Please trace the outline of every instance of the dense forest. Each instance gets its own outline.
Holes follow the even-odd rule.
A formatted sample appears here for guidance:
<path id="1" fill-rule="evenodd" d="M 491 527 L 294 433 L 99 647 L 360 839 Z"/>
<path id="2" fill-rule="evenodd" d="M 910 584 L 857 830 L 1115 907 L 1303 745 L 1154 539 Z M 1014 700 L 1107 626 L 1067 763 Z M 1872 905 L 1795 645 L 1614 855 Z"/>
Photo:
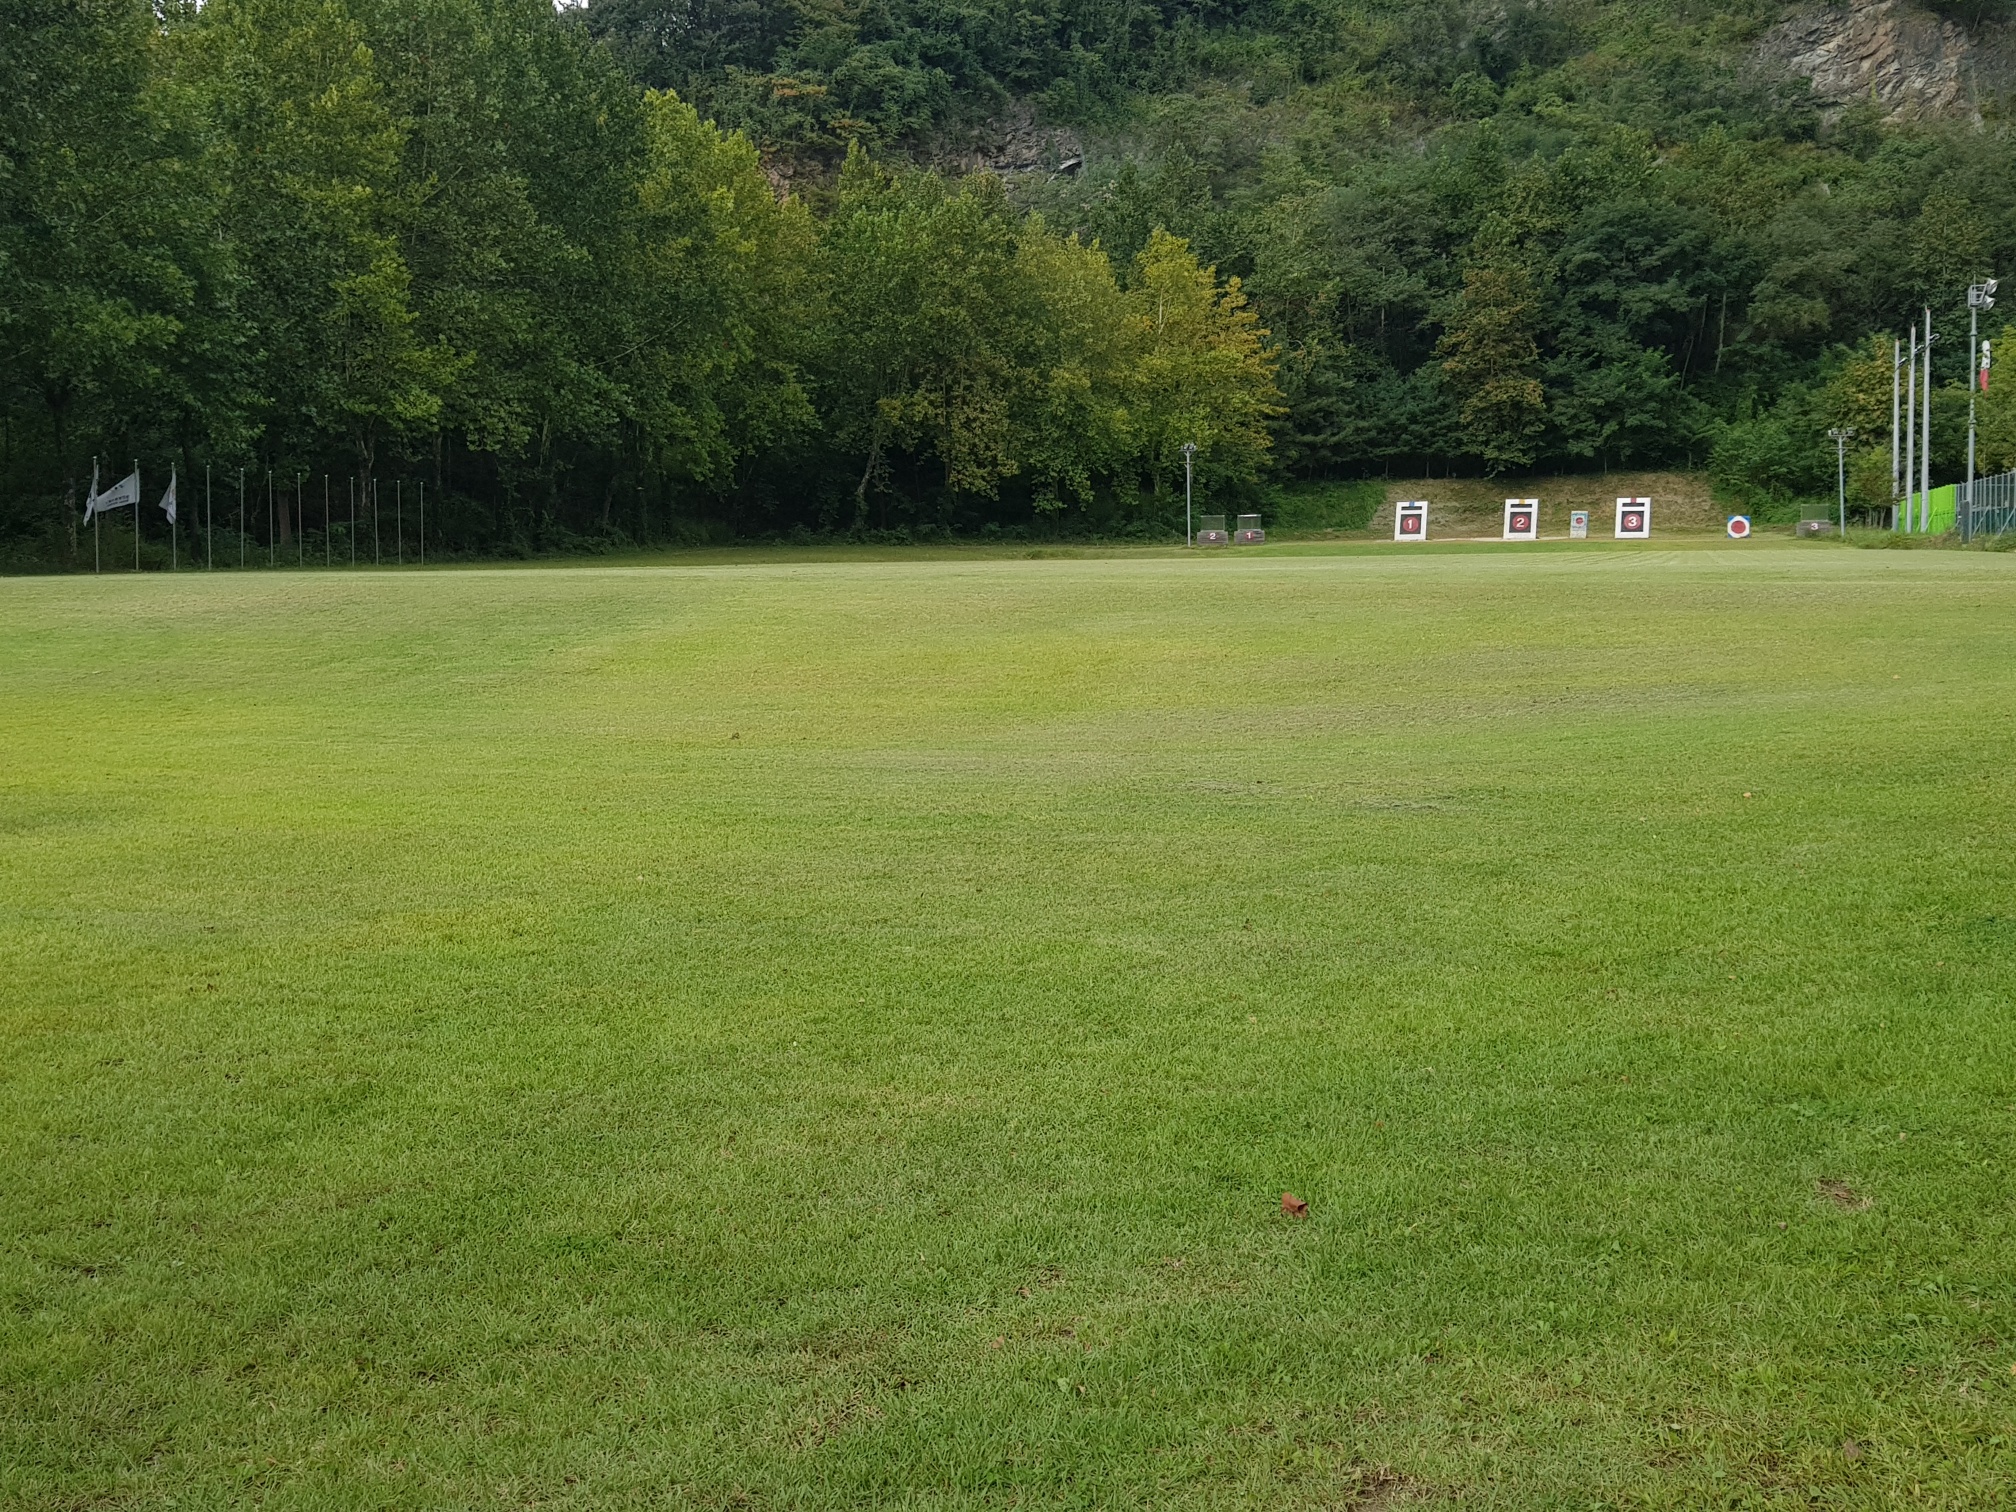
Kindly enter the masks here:
<path id="1" fill-rule="evenodd" d="M 1944 111 L 1820 97 L 1769 46 L 1786 8 L 1766 0 L 962 0 L 598 0 L 557 11 L 544 0 L 9 0 L 0 20 L 0 564 L 89 566 L 80 520 L 95 457 L 110 478 L 141 462 L 150 561 L 170 549 L 152 501 L 174 468 L 186 509 L 208 480 L 231 527 L 242 475 L 252 546 L 333 555 L 354 549 L 346 501 L 425 487 L 432 552 L 517 553 L 723 536 L 1157 533 L 1181 528 L 1182 444 L 1196 443 L 1198 484 L 1219 507 L 1260 504 L 1293 480 L 1681 466 L 1707 468 L 1732 503 L 1780 515 L 1833 488 L 1832 425 L 1857 427 L 1856 497 L 1888 499 L 1891 341 L 1929 304 L 1937 328 L 1934 469 L 1947 482 L 1964 466 L 1967 284 L 2016 266 L 2016 137 L 1984 69 Z M 2001 384 L 1983 406 L 1982 470 L 2016 465 L 2016 407 Z M 2001 37 L 2007 2 L 1934 6 L 1961 40 Z"/>

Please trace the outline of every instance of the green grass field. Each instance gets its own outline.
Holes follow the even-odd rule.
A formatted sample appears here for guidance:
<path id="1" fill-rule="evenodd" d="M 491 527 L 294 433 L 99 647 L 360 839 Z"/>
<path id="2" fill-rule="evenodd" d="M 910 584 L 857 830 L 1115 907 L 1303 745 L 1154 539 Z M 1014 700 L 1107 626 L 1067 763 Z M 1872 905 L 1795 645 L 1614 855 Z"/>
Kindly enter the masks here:
<path id="1" fill-rule="evenodd" d="M 0 581 L 0 1504 L 8 1508 L 1999 1507 L 2016 1498 L 2016 557 L 1782 545 L 1645 549 L 1287 548 L 1212 556 L 745 558 L 567 569 Z"/>

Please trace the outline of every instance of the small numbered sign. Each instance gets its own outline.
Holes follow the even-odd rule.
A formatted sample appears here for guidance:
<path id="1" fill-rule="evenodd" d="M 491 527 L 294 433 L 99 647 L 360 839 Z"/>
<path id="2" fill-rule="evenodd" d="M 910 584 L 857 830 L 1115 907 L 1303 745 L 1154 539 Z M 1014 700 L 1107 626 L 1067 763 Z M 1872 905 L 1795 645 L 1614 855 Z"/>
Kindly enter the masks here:
<path id="1" fill-rule="evenodd" d="M 1399 541 L 1418 541 L 1427 539 L 1428 523 L 1428 503 L 1424 501 L 1402 502 L 1396 508 L 1394 540 Z"/>
<path id="2" fill-rule="evenodd" d="M 1619 498 L 1616 503 L 1617 509 L 1615 535 L 1617 539 L 1648 539 L 1651 533 L 1651 500 L 1647 498 Z"/>
<path id="3" fill-rule="evenodd" d="M 1505 501 L 1503 537 L 1507 540 L 1532 541 L 1537 539 L 1539 501 L 1535 499 L 1514 499 Z"/>
<path id="4" fill-rule="evenodd" d="M 1731 539 L 1745 539 L 1751 534 L 1751 522 L 1747 517 L 1739 515 L 1730 518 L 1727 523 L 1727 533 Z"/>
<path id="5" fill-rule="evenodd" d="M 1571 539 L 1586 539 L 1589 531 L 1589 510 L 1572 510 L 1570 516 L 1569 534 Z"/>

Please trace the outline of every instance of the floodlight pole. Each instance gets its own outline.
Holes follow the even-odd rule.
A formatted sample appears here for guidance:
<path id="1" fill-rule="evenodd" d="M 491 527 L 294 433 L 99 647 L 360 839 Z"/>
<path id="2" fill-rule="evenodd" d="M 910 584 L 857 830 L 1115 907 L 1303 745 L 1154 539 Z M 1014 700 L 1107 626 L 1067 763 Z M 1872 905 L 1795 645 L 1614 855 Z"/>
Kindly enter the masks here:
<path id="1" fill-rule="evenodd" d="M 1967 541 L 1971 535 L 1973 494 L 1976 471 L 1976 399 L 1980 385 L 1979 368 L 1979 313 L 1985 309 L 1992 309 L 1998 280 L 1990 279 L 1969 288 L 1970 334 L 1968 379 L 1969 389 L 1969 423 L 1966 476 L 1966 511 L 1961 524 L 1962 541 Z"/>
<path id="2" fill-rule="evenodd" d="M 1194 456 L 1198 448 L 1194 442 L 1185 442 L 1181 449 L 1184 455 L 1186 479 L 1186 547 L 1194 546 L 1194 536 L 1192 506 L 1192 481 Z"/>
<path id="3" fill-rule="evenodd" d="M 1930 462 L 1932 446 L 1932 350 L 1935 340 L 1933 333 L 1931 311 L 1928 305 L 1924 310 L 1925 334 L 1925 360 L 1923 366 L 1923 416 L 1920 453 L 1920 492 L 1918 523 L 1920 533 L 1929 533 L 1930 513 Z"/>
<path id="4" fill-rule="evenodd" d="M 1856 434 L 1854 428 L 1832 428 L 1828 434 L 1837 443 L 1837 486 L 1839 534 L 1845 541 L 1845 446 Z"/>
<path id="5" fill-rule="evenodd" d="M 1893 526 L 1904 533 L 1910 533 L 1916 467 L 1917 368 L 1919 349 L 1918 329 L 1914 322 L 1911 328 L 1906 372 L 1905 428 L 1903 476 Z"/>

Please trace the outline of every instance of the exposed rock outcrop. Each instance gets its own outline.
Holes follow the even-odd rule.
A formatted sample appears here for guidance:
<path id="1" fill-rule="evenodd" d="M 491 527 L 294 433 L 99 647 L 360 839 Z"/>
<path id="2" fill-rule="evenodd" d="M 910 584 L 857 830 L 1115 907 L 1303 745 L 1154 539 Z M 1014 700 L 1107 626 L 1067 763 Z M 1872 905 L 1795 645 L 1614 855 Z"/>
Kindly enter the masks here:
<path id="1" fill-rule="evenodd" d="M 1825 106 L 1836 108 L 1873 98 L 1891 123 L 1957 115 L 1979 120 L 1982 93 L 2003 91 L 2008 51 L 2004 37 L 1974 38 L 1960 23 L 1939 17 L 1906 0 L 1847 0 L 1800 11 L 1769 31 L 1761 43 L 1764 55 L 1810 81 L 1814 95 Z"/>

